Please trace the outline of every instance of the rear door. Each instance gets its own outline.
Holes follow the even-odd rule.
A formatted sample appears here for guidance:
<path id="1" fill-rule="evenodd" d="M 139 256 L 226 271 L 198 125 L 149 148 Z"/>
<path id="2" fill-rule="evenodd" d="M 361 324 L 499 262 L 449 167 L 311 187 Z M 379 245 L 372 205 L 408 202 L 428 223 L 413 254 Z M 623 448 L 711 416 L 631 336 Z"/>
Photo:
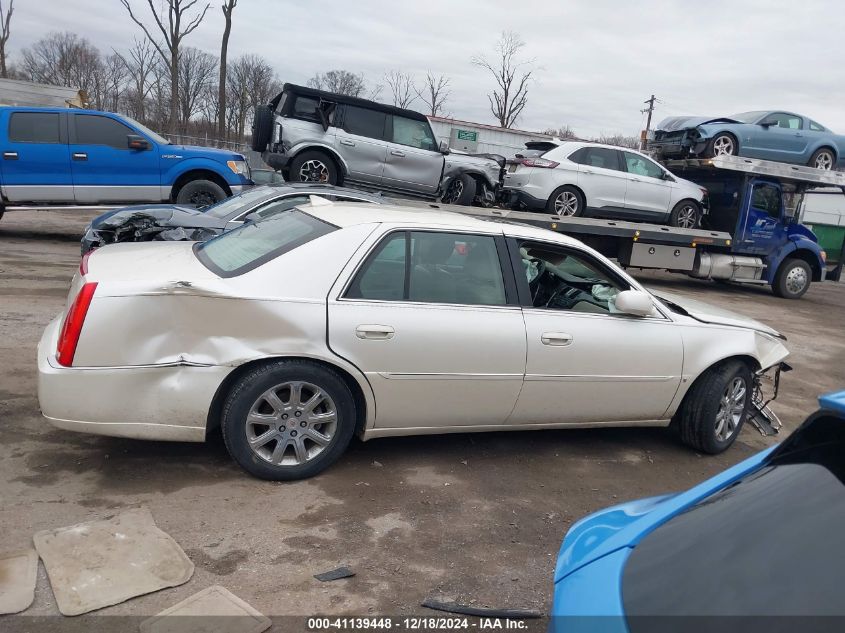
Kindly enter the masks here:
<path id="1" fill-rule="evenodd" d="M 148 202 L 159 202 L 163 200 L 161 189 L 158 146 L 151 140 L 116 118 L 103 114 L 76 112 L 70 115 L 70 149 L 75 199 L 81 204 Z M 149 143 L 149 149 L 132 149 L 128 147 L 129 135 L 143 136 Z"/>
<path id="2" fill-rule="evenodd" d="M 619 212 L 624 209 L 627 180 L 626 174 L 622 170 L 617 150 L 609 148 L 588 146 L 577 150 L 569 156 L 569 160 L 579 164 L 577 179 L 578 186 L 584 191 L 587 208 L 605 214 Z"/>
<path id="3" fill-rule="evenodd" d="M 649 219 L 665 220 L 670 211 L 669 207 L 672 187 L 671 181 L 665 179 L 665 171 L 658 165 L 646 157 L 632 152 L 622 151 L 624 163 L 628 178 L 628 183 L 625 200 L 625 209 Z"/>
<path id="4" fill-rule="evenodd" d="M 67 113 L 32 110 L 4 109 L 0 123 L 4 130 L 5 141 L 2 146 L 2 183 L 5 196 L 10 202 L 74 202 L 73 185 L 67 137 Z"/>
<path id="5" fill-rule="evenodd" d="M 503 424 L 513 408 L 522 385 L 526 348 L 523 318 L 514 295 L 512 268 L 504 269 L 511 276 L 506 290 L 501 262 L 507 262 L 502 235 L 453 232 L 396 230 L 381 236 L 347 284 L 344 275 L 329 299 L 329 343 L 333 351 L 357 366 L 366 376 L 376 397 L 376 428 L 427 428 L 495 426 Z"/>
<path id="6" fill-rule="evenodd" d="M 443 172 L 444 156 L 437 148 L 437 143 L 428 121 L 418 120 L 396 115 L 388 115 L 388 149 L 384 172 L 384 186 L 431 195 L 437 194 Z"/>
<path id="7" fill-rule="evenodd" d="M 342 105 L 340 126 L 336 129 L 336 149 L 346 163 L 348 170 L 348 179 L 371 185 L 381 185 L 387 153 L 387 115 L 381 111 L 350 105 Z"/>

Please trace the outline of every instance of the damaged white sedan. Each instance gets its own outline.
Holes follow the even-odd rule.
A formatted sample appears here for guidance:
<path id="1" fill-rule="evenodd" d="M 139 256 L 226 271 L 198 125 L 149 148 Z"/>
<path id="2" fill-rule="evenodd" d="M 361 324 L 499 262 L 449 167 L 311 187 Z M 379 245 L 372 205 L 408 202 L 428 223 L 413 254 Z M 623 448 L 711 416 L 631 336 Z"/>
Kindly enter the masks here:
<path id="1" fill-rule="evenodd" d="M 678 426 L 682 440 L 699 451 L 718 454 L 732 444 L 748 418 L 763 432 L 778 426 L 762 402 L 759 377 L 770 368 L 778 374 L 788 353 L 781 335 L 763 324 L 703 306 L 656 298 L 617 266 L 576 240 L 539 228 L 487 221 L 434 209 L 333 203 L 314 197 L 311 203 L 244 226 L 203 243 L 144 243 L 107 246 L 90 254 L 72 283 L 67 310 L 48 326 L 38 347 L 39 399 L 45 418 L 61 429 L 140 439 L 202 441 L 219 425 L 231 456 L 248 472 L 266 479 L 294 479 L 315 475 L 339 458 L 355 433 L 364 439 L 400 435 L 621 425 Z"/>

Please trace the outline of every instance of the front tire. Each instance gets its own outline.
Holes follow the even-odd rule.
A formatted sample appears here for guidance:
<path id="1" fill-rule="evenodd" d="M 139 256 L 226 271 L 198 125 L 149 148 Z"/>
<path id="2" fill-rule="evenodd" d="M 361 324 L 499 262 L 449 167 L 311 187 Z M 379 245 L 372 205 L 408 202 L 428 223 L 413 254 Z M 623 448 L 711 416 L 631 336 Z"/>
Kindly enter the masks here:
<path id="1" fill-rule="evenodd" d="M 740 361 L 729 361 L 707 370 L 691 387 L 680 408 L 678 424 L 682 442 L 700 452 L 711 454 L 720 454 L 733 444 L 748 416 L 753 389 L 753 384 L 751 372 L 746 364 Z"/>
<path id="2" fill-rule="evenodd" d="M 822 148 L 815 151 L 812 156 L 808 164 L 808 166 L 827 171 L 832 170 L 836 161 L 833 151 L 827 148 Z"/>
<path id="3" fill-rule="evenodd" d="M 554 191 L 547 202 L 546 209 L 551 213 L 564 217 L 576 217 L 582 215 L 585 207 L 585 202 L 581 194 L 576 188 L 567 185 L 560 187 Z"/>
<path id="4" fill-rule="evenodd" d="M 188 205 L 193 206 L 199 209 L 203 209 L 219 202 L 228 197 L 226 191 L 219 185 L 209 180 L 192 180 L 181 187 L 177 194 L 176 199 L 176 204 Z"/>
<path id="5" fill-rule="evenodd" d="M 805 260 L 794 258 L 789 258 L 782 263 L 777 272 L 772 288 L 773 291 L 776 296 L 788 299 L 797 299 L 803 296 L 809 288 L 812 281 L 812 271 L 810 266 Z"/>
<path id="6" fill-rule="evenodd" d="M 289 182 L 316 182 L 333 185 L 339 184 L 339 173 L 336 163 L 324 153 L 319 151 L 304 151 L 296 156 L 291 163 L 289 169 Z"/>
<path id="7" fill-rule="evenodd" d="M 735 137 L 728 133 L 720 133 L 713 137 L 709 142 L 707 146 L 706 153 L 706 157 L 714 157 L 728 155 L 738 155 L 738 143 Z"/>
<path id="8" fill-rule="evenodd" d="M 467 206 L 471 205 L 475 197 L 477 184 L 474 178 L 468 174 L 462 173 L 451 180 L 447 186 L 440 201 L 445 204 L 451 204 Z"/>
<path id="9" fill-rule="evenodd" d="M 353 435 L 356 421 L 354 397 L 343 380 L 334 370 L 306 361 L 291 360 L 274 362 L 249 371 L 234 384 L 223 406 L 221 424 L 225 444 L 231 456 L 244 470 L 257 477 L 269 480 L 293 480 L 311 477 L 322 471 L 336 461 L 346 449 Z"/>
<path id="10" fill-rule="evenodd" d="M 699 226 L 701 219 L 701 208 L 695 201 L 689 200 L 684 200 L 675 205 L 670 216 L 670 225 L 676 227 L 689 229 L 693 229 Z"/>

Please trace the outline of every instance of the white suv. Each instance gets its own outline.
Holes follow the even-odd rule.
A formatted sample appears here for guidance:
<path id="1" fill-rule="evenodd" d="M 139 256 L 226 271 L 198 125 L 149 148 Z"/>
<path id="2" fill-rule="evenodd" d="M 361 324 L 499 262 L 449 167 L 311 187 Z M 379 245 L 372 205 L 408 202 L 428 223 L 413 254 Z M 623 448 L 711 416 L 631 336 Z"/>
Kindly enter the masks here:
<path id="1" fill-rule="evenodd" d="M 684 228 L 696 228 L 707 211 L 706 199 L 707 190 L 692 182 L 679 178 L 642 153 L 612 146 L 581 142 L 562 142 L 538 157 L 519 157 L 509 162 L 504 184 L 505 199 L 518 206 L 547 211 L 564 216 L 588 216 L 638 220 L 668 224 Z"/>

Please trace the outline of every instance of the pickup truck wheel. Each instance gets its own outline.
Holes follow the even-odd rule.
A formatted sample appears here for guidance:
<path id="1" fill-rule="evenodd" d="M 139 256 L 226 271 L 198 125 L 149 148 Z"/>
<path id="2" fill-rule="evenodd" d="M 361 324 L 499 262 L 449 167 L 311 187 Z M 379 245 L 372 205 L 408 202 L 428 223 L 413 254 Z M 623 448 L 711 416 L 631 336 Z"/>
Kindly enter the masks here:
<path id="1" fill-rule="evenodd" d="M 808 263 L 802 259 L 794 258 L 789 258 L 782 263 L 777 272 L 772 288 L 775 295 L 783 298 L 792 299 L 798 299 L 806 293 L 810 286 L 812 279 L 812 271 Z"/>
<path id="2" fill-rule="evenodd" d="M 474 178 L 468 174 L 464 173 L 453 178 L 449 183 L 441 198 L 441 202 L 445 204 L 452 204 L 468 206 L 471 205 L 475 197 L 477 184 Z"/>
<path id="3" fill-rule="evenodd" d="M 739 361 L 729 361 L 709 369 L 693 384 L 680 407 L 678 424 L 682 441 L 695 450 L 710 454 L 717 454 L 723 452 L 733 444 L 748 416 L 753 388 L 751 372 L 745 364 Z"/>
<path id="4" fill-rule="evenodd" d="M 252 130 L 251 148 L 257 152 L 263 152 L 266 148 L 271 139 L 274 114 L 271 108 L 265 105 L 260 105 L 255 108 Z"/>
<path id="5" fill-rule="evenodd" d="M 346 449 L 354 433 L 356 417 L 354 399 L 347 385 L 337 373 L 327 368 L 306 361 L 284 360 L 259 367 L 245 374 L 234 384 L 223 406 L 221 424 L 224 442 L 232 458 L 243 468 L 256 477 L 272 480 L 292 480 L 310 477 L 320 472 L 336 461 Z"/>
<path id="6" fill-rule="evenodd" d="M 547 202 L 547 210 L 550 212 L 560 216 L 573 217 L 582 215 L 584 209 L 585 203 L 580 193 L 573 187 L 567 185 L 559 188 L 554 191 Z"/>
<path id="7" fill-rule="evenodd" d="M 199 209 L 203 209 L 216 203 L 228 197 L 225 191 L 217 184 L 208 180 L 194 180 L 183 185 L 176 195 L 176 204 L 191 205 Z"/>
<path id="8" fill-rule="evenodd" d="M 305 151 L 296 156 L 291 162 L 289 170 L 289 180 L 295 182 L 316 182 L 337 185 L 339 180 L 338 170 L 335 162 L 324 153 L 317 151 Z"/>
<path id="9" fill-rule="evenodd" d="M 831 149 L 822 148 L 814 152 L 808 164 L 811 167 L 823 170 L 831 170 L 835 163 L 835 157 Z"/>
<path id="10" fill-rule="evenodd" d="M 689 200 L 683 200 L 676 205 L 671 212 L 670 221 L 670 225 L 681 228 L 691 229 L 698 228 L 701 216 L 701 211 L 700 207 L 696 202 Z"/>
<path id="11" fill-rule="evenodd" d="M 726 155 L 738 155 L 738 144 L 736 138 L 732 135 L 728 133 L 720 133 L 713 137 L 708 144 L 705 152 L 707 157 L 714 157 Z"/>

